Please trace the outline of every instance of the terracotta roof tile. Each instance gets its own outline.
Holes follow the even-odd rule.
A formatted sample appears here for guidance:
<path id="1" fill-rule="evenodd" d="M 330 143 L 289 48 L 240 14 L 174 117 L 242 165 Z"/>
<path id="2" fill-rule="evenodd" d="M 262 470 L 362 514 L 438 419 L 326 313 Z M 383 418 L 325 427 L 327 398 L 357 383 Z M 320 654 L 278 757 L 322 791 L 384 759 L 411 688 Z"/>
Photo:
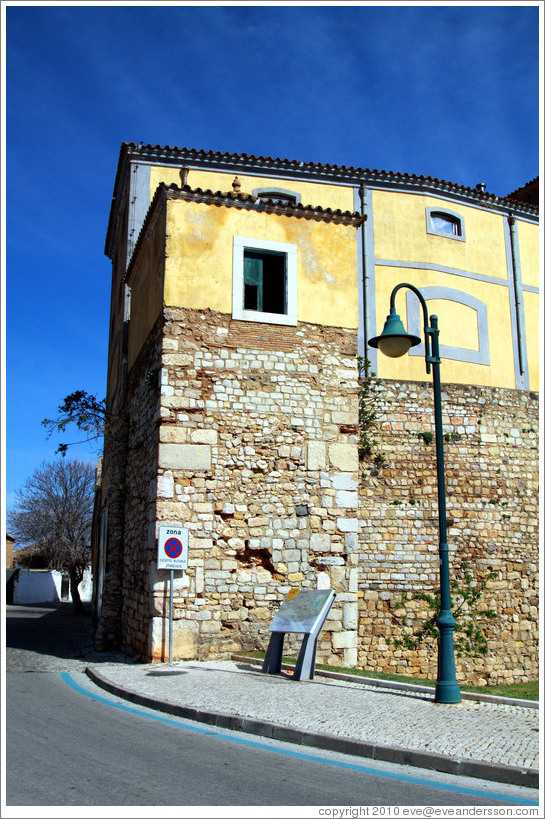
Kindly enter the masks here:
<path id="1" fill-rule="evenodd" d="M 507 213 L 511 211 L 534 218 L 538 216 L 539 211 L 536 197 L 520 196 L 521 188 L 505 197 L 500 197 L 477 187 L 472 188 L 435 177 L 342 165 L 336 165 L 260 156 L 244 153 L 230 153 L 199 149 L 193 149 L 128 142 L 123 142 L 121 148 L 117 168 L 105 246 L 106 255 L 110 256 L 117 227 L 114 215 L 121 197 L 121 188 L 130 160 L 137 159 L 152 163 L 160 161 L 166 164 L 195 165 L 238 173 L 270 175 L 280 180 L 286 174 L 296 178 L 316 180 L 322 179 L 354 187 L 364 185 L 429 193 L 429 194 L 450 195 L 462 202 L 478 203 Z M 328 209 L 313 208 L 315 218 L 322 209 L 322 216 L 333 212 Z M 290 215 L 303 216 L 303 211 L 293 209 Z"/>
<path id="2" fill-rule="evenodd" d="M 465 186 L 436 177 L 382 170 L 324 163 L 304 162 L 296 160 L 260 156 L 244 153 L 231 153 L 155 145 L 136 145 L 131 142 L 122 144 L 122 149 L 131 154 L 145 156 L 151 158 L 158 155 L 168 155 L 175 159 L 175 155 L 186 158 L 206 161 L 215 160 L 222 163 L 248 163 L 288 170 L 295 169 L 313 174 L 320 173 L 333 176 L 349 176 L 365 182 L 383 181 L 411 183 L 415 185 L 429 185 L 449 191 L 471 193 L 484 201 L 501 202 L 508 198 L 498 196 L 476 188 Z"/>

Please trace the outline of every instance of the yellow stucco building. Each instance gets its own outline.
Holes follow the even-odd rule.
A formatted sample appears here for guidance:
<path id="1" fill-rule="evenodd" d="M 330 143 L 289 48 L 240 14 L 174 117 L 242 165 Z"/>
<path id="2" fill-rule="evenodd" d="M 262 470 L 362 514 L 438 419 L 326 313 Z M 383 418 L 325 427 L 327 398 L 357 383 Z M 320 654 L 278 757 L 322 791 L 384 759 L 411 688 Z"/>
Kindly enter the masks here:
<path id="1" fill-rule="evenodd" d="M 107 403 L 117 426 L 107 437 L 95 527 L 95 604 L 99 645 L 115 644 L 147 658 L 162 659 L 165 651 L 165 580 L 157 566 L 157 536 L 160 523 L 182 524 L 189 529 L 189 566 L 175 587 L 175 656 L 202 657 L 260 644 L 272 606 L 293 584 L 336 588 L 340 601 L 339 616 L 324 633 L 320 655 L 344 666 L 357 664 L 363 645 L 357 631 L 366 576 L 362 575 L 358 470 L 358 360 L 367 359 L 378 377 L 396 383 L 427 382 L 422 343 L 401 359 L 378 357 L 367 341 L 381 332 L 394 286 L 405 281 L 418 288 L 439 322 L 443 383 L 535 394 L 539 387 L 539 226 L 536 179 L 506 197 L 428 177 L 235 154 L 126 143 L 121 147 L 106 240 L 106 254 L 113 261 Z M 395 304 L 409 333 L 423 337 L 421 310 L 414 293 L 402 290 Z"/>
<path id="2" fill-rule="evenodd" d="M 440 180 L 407 175 L 226 154 L 145 146 L 138 148 L 131 144 L 122 146 L 106 251 L 111 256 L 117 252 L 116 276 L 123 277 L 148 209 L 160 184 L 229 195 L 224 204 L 237 193 L 240 200 L 236 208 L 206 205 L 206 196 L 170 200 L 165 229 L 166 241 L 158 251 L 165 253 L 164 303 L 232 311 L 235 294 L 233 237 L 239 236 L 279 243 L 275 246 L 294 245 L 297 249 L 297 315 L 300 320 L 335 326 L 359 327 L 359 355 L 369 357 L 379 377 L 423 380 L 422 348 L 416 348 L 407 359 L 376 361 L 376 354 L 366 346 L 367 339 L 379 333 L 388 311 L 389 293 L 398 282 L 407 281 L 419 288 L 439 317 L 444 381 L 449 382 L 537 390 L 539 374 L 539 225 L 536 196 L 498 197 L 479 187 L 470 189 Z M 317 224 L 298 215 L 290 220 L 266 210 L 259 203 L 270 197 L 279 204 L 336 211 L 361 213 L 366 217 L 357 231 L 335 231 L 325 219 Z M 401 316 L 408 324 L 408 331 L 421 335 L 421 321 L 415 299 L 408 292 Z M 158 311 L 158 304 L 132 310 L 133 326 L 143 320 L 142 312 Z M 120 297 L 114 320 L 120 330 L 127 304 Z M 120 223 L 125 222 L 126 237 L 119 235 Z"/>

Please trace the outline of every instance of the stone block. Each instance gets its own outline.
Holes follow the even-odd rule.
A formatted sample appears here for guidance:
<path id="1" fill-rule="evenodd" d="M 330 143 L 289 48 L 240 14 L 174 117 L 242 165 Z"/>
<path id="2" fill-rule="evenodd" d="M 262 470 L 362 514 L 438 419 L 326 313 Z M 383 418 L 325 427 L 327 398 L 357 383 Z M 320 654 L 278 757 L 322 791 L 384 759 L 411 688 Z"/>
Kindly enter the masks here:
<path id="1" fill-rule="evenodd" d="M 357 648 L 348 648 L 343 651 L 343 666 L 347 668 L 353 668 L 358 665 Z"/>
<path id="2" fill-rule="evenodd" d="M 354 553 L 358 551 L 359 547 L 359 543 L 357 533 L 353 532 L 349 532 L 345 534 L 345 551 L 348 553 Z"/>
<path id="3" fill-rule="evenodd" d="M 174 481 L 172 472 L 166 472 L 162 475 L 158 476 L 157 483 L 157 497 L 162 498 L 172 498 L 174 494 Z"/>
<path id="4" fill-rule="evenodd" d="M 332 479 L 332 485 L 334 489 L 339 490 L 357 491 L 358 487 L 357 473 L 344 473 L 333 474 Z"/>
<path id="5" fill-rule="evenodd" d="M 358 532 L 358 518 L 337 518 L 337 527 L 339 531 L 344 532 Z"/>
<path id="6" fill-rule="evenodd" d="M 357 631 L 340 631 L 332 634 L 332 645 L 334 649 L 348 649 L 357 647 Z"/>
<path id="7" fill-rule="evenodd" d="M 190 431 L 190 439 L 192 443 L 197 444 L 208 444 L 213 445 L 217 444 L 218 434 L 216 430 L 210 429 L 198 429 Z"/>
<path id="8" fill-rule="evenodd" d="M 173 424 L 162 424 L 160 428 L 160 441 L 166 443 L 185 443 L 187 440 L 187 436 L 188 430 L 184 427 Z"/>
<path id="9" fill-rule="evenodd" d="M 211 469 L 211 450 L 210 445 L 202 444 L 187 444 L 159 443 L 159 449 L 158 464 L 160 468 L 173 469 L 191 471 L 205 471 Z"/>
<path id="10" fill-rule="evenodd" d="M 357 472 L 359 464 L 357 447 L 355 444 L 335 443 L 329 444 L 329 463 L 333 468 L 343 472 Z"/>
<path id="11" fill-rule="evenodd" d="M 357 629 L 358 625 L 358 603 L 345 603 L 343 607 L 343 627 L 347 630 L 353 630 Z"/>
<path id="12" fill-rule="evenodd" d="M 319 441 L 309 441 L 307 445 L 307 471 L 319 471 L 326 468 L 326 446 L 325 442 Z"/>
<path id="13" fill-rule="evenodd" d="M 335 500 L 337 507 L 342 508 L 357 508 L 358 504 L 358 495 L 357 491 L 338 490 L 336 494 L 336 498 Z"/>
<path id="14" fill-rule="evenodd" d="M 310 537 L 310 549 L 315 552 L 319 552 L 330 551 L 331 543 L 331 539 L 330 535 L 319 533 L 313 533 Z"/>
<path id="15" fill-rule="evenodd" d="M 270 620 L 270 612 L 268 607 L 262 606 L 264 607 L 258 606 L 254 609 L 253 615 L 255 620 Z"/>
<path id="16" fill-rule="evenodd" d="M 176 659 L 191 659 L 195 657 L 197 646 L 197 636 L 196 625 L 186 620 L 180 620 L 173 623 L 173 632 L 172 641 L 173 657 Z M 167 659 L 169 647 L 168 622 L 168 618 L 158 617 L 152 617 L 152 656 L 156 659 Z"/>
<path id="17" fill-rule="evenodd" d="M 327 572 L 318 572 L 316 576 L 316 583 L 318 589 L 331 589 L 331 583 L 330 578 Z"/>

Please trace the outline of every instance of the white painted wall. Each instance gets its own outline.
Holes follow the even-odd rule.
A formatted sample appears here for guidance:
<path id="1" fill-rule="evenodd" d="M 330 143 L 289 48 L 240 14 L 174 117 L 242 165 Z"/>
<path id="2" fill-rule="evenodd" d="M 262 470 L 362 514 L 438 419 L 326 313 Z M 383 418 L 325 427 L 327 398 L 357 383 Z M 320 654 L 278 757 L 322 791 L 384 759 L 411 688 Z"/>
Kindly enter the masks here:
<path id="1" fill-rule="evenodd" d="M 68 596 L 61 598 L 62 573 L 57 571 L 19 569 L 15 580 L 13 600 L 13 604 L 27 604 L 53 602 L 70 601 L 71 597 L 68 590 Z M 79 591 L 82 601 L 89 602 L 92 598 L 92 583 L 91 570 L 87 569 L 79 586 Z"/>

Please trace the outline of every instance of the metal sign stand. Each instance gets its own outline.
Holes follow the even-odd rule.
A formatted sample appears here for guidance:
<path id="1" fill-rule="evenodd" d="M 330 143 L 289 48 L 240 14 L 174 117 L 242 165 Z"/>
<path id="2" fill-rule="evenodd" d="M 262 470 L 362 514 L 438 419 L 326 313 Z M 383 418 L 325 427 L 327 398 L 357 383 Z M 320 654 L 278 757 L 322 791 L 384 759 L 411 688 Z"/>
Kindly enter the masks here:
<path id="1" fill-rule="evenodd" d="M 282 674 L 282 654 L 285 633 L 303 633 L 304 635 L 293 674 L 290 679 L 297 680 L 304 680 L 313 679 L 316 659 L 317 641 L 318 637 L 336 596 L 332 590 L 325 596 L 319 610 L 308 616 L 303 615 L 304 620 L 295 620 L 283 619 L 285 608 L 289 603 L 289 598 L 282 606 L 270 627 L 272 633 L 262 667 L 261 672 L 271 674 Z M 322 593 L 311 590 L 304 590 L 298 594 L 309 596 Z"/>
<path id="2" fill-rule="evenodd" d="M 170 571 L 170 590 L 169 613 L 169 664 L 172 664 L 172 652 L 173 630 L 173 591 L 174 571 L 172 568 Z"/>
<path id="3" fill-rule="evenodd" d="M 174 583 L 174 570 L 186 570 L 188 563 L 188 528 L 174 525 L 159 526 L 157 560 L 157 569 L 168 569 L 170 573 L 169 604 L 169 653 L 168 661 L 171 665 L 173 661 L 173 605 Z"/>

